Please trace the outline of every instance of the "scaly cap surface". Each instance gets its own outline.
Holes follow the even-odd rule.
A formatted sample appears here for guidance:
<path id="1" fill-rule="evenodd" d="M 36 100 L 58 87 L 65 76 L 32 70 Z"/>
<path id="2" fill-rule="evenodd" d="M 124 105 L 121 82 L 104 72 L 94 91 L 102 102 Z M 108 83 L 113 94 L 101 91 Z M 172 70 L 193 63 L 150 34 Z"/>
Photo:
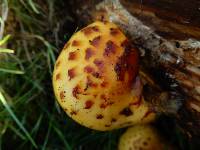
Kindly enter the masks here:
<path id="1" fill-rule="evenodd" d="M 131 45 L 126 37 L 114 23 L 104 22 L 97 21 L 75 33 L 67 43 L 58 58 L 55 65 L 53 76 L 53 84 L 56 97 L 60 105 L 69 116 L 79 123 L 90 128 L 103 131 L 124 127 L 129 125 L 143 122 L 147 122 L 154 117 L 154 113 L 150 113 L 149 108 L 143 100 L 141 94 L 137 92 L 140 87 L 140 81 L 138 76 L 137 78 L 138 70 L 138 54 L 136 49 Z"/>

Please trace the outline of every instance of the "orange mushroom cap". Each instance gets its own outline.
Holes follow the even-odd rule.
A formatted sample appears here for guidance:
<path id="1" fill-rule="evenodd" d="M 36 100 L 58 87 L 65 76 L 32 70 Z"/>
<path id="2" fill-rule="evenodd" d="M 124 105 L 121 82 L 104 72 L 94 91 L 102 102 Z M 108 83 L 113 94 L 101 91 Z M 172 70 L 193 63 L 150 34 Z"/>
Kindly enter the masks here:
<path id="1" fill-rule="evenodd" d="M 126 37 L 116 25 L 112 23 L 97 21 L 75 33 L 67 43 L 57 59 L 53 74 L 53 84 L 56 97 L 61 106 L 72 119 L 85 126 L 94 129 L 104 131 L 119 128 L 133 124 L 150 121 L 154 117 L 154 113 L 150 113 L 149 108 L 141 96 L 141 84 L 138 76 L 138 54 L 137 49 L 132 46 Z"/>
<path id="2" fill-rule="evenodd" d="M 158 132 L 153 126 L 149 125 L 137 125 L 127 129 L 127 130 L 120 138 L 119 144 L 118 147 L 119 150 L 175 150 L 175 148 L 166 141 Z"/>

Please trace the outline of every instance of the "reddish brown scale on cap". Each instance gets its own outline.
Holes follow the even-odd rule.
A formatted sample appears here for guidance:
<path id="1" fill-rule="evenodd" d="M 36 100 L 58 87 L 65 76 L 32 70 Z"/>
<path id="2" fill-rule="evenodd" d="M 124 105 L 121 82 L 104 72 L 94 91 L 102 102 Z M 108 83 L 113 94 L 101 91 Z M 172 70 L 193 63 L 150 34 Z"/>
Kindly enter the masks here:
<path id="1" fill-rule="evenodd" d="M 109 102 L 109 105 L 113 105 L 115 103 L 113 102 Z"/>
<path id="2" fill-rule="evenodd" d="M 84 72 L 88 73 L 92 73 L 95 72 L 95 69 L 92 67 L 88 65 L 89 66 L 84 67 Z"/>
<path id="3" fill-rule="evenodd" d="M 98 32 L 99 32 L 99 30 L 98 26 L 93 26 L 92 29 L 93 31 Z"/>
<path id="4" fill-rule="evenodd" d="M 77 53 L 75 52 L 70 52 L 69 55 L 68 60 L 75 60 L 77 57 Z"/>
<path id="5" fill-rule="evenodd" d="M 90 109 L 94 103 L 93 101 L 89 100 L 85 102 L 85 109 Z"/>
<path id="6" fill-rule="evenodd" d="M 102 119 L 104 116 L 102 114 L 98 114 L 96 117 L 96 119 Z"/>
<path id="7" fill-rule="evenodd" d="M 110 28 L 110 34 L 113 36 L 115 36 L 120 33 L 118 28 Z"/>
<path id="8" fill-rule="evenodd" d="M 87 27 L 81 30 L 86 36 L 90 35 L 93 31 L 92 32 L 92 27 Z"/>
<path id="9" fill-rule="evenodd" d="M 60 78 L 60 74 L 59 72 L 56 76 L 56 80 L 59 80 Z"/>
<path id="10" fill-rule="evenodd" d="M 71 42 L 69 42 L 65 44 L 63 49 L 67 49 L 69 47 L 70 43 Z"/>
<path id="11" fill-rule="evenodd" d="M 98 85 L 98 84 L 93 82 L 89 76 L 87 76 L 87 86 L 90 87 L 96 88 Z"/>
<path id="12" fill-rule="evenodd" d="M 101 83 L 101 87 L 103 87 L 103 88 L 107 87 L 109 83 L 104 81 Z"/>
<path id="13" fill-rule="evenodd" d="M 93 76 L 97 77 L 95 78 L 99 78 L 103 77 L 104 69 L 104 62 L 103 61 L 99 59 L 95 59 L 93 62 L 98 68 L 98 72 L 96 72 Z"/>
<path id="14" fill-rule="evenodd" d="M 103 95 L 100 95 L 100 98 L 106 101 L 109 99 L 105 94 L 101 94 Z"/>
<path id="15" fill-rule="evenodd" d="M 65 94 L 64 93 L 66 92 L 62 91 L 60 93 L 60 98 L 62 101 L 65 97 Z"/>
<path id="16" fill-rule="evenodd" d="M 72 42 L 72 46 L 80 46 L 80 41 L 75 40 Z"/>
<path id="17" fill-rule="evenodd" d="M 77 111 L 72 110 L 70 113 L 72 115 L 77 115 Z"/>
<path id="18" fill-rule="evenodd" d="M 109 56 L 116 53 L 117 47 L 117 46 L 113 41 L 109 40 L 106 44 L 106 48 L 105 48 L 103 56 L 104 55 L 105 56 Z"/>
<path id="19" fill-rule="evenodd" d="M 129 77 L 130 75 L 128 83 L 132 84 L 134 80 L 138 73 L 138 54 L 137 50 L 132 48 L 131 44 L 126 40 L 121 44 L 123 46 L 125 50 L 123 54 L 118 60 L 115 66 L 115 68 L 114 68 L 117 75 L 117 79 L 121 81 L 124 81 L 125 74 L 128 73 Z"/>
<path id="20" fill-rule="evenodd" d="M 111 125 L 106 124 L 105 127 L 110 127 Z"/>
<path id="21" fill-rule="evenodd" d="M 99 32 L 99 30 L 98 26 L 95 26 L 91 27 L 87 27 L 81 30 L 86 36 L 90 35 L 93 31 L 95 32 Z"/>
<path id="22" fill-rule="evenodd" d="M 72 91 L 72 95 L 77 99 L 78 99 L 78 94 L 81 94 L 81 89 L 79 85 L 78 85 L 74 87 Z"/>
<path id="23" fill-rule="evenodd" d="M 97 47 L 98 47 L 98 46 L 100 42 L 101 36 L 99 36 L 95 37 L 92 41 L 89 41 L 92 46 Z"/>
<path id="24" fill-rule="evenodd" d="M 133 113 L 129 107 L 127 107 L 123 109 L 120 113 L 120 114 L 128 117 L 128 116 L 133 115 Z"/>
<path id="25" fill-rule="evenodd" d="M 111 121 L 111 123 L 116 122 L 118 120 L 116 118 L 112 118 Z"/>
<path id="26" fill-rule="evenodd" d="M 56 66 L 57 69 L 59 67 L 61 62 L 59 61 L 57 61 Z"/>
<path id="27" fill-rule="evenodd" d="M 101 108 L 105 109 L 108 105 L 105 104 L 105 103 L 101 103 L 103 104 L 100 104 L 100 108 Z"/>
<path id="28" fill-rule="evenodd" d="M 102 70 L 104 66 L 104 62 L 102 60 L 96 59 L 95 59 L 93 63 L 101 70 Z"/>
<path id="29" fill-rule="evenodd" d="M 124 90 L 119 88 L 119 90 L 118 88 L 114 94 L 117 95 L 124 95 L 122 94 L 126 92 Z M 127 88 L 125 85 L 124 88 Z M 129 90 L 128 88 L 127 90 Z"/>
<path id="30" fill-rule="evenodd" d="M 85 52 L 86 52 L 85 55 L 85 59 L 88 60 L 96 53 L 90 48 L 87 48 Z"/>
<path id="31" fill-rule="evenodd" d="M 149 144 L 147 142 L 143 142 L 143 145 L 146 146 Z"/>
<path id="32" fill-rule="evenodd" d="M 84 92 L 88 90 L 89 87 L 87 83 L 85 89 L 84 87 Z"/>
<path id="33" fill-rule="evenodd" d="M 75 68 L 71 68 L 73 69 L 69 69 L 68 72 L 69 80 L 73 79 L 76 75 L 75 70 Z"/>
<path id="34" fill-rule="evenodd" d="M 100 108 L 103 108 L 104 109 L 109 106 L 115 103 L 113 102 L 109 102 L 105 101 L 104 103 L 100 104 Z"/>
<path id="35" fill-rule="evenodd" d="M 116 94 L 112 92 L 111 95 L 115 96 L 114 95 Z"/>
<path id="36" fill-rule="evenodd" d="M 101 78 L 101 74 L 99 72 L 95 72 L 91 74 L 96 78 Z"/>

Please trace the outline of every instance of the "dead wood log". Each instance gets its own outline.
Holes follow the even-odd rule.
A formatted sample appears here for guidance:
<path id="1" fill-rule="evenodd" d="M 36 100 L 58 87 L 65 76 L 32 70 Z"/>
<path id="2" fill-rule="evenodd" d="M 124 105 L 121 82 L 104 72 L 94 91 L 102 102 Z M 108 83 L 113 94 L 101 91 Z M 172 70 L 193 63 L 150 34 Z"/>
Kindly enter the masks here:
<path id="1" fill-rule="evenodd" d="M 177 2 L 171 2 L 164 0 L 159 1 L 156 5 L 152 5 L 149 1 L 144 1 L 144 5 L 140 4 L 137 0 L 106 0 L 102 1 L 87 1 L 78 8 L 75 12 L 81 19 L 84 23 L 88 23 L 94 20 L 100 20 L 104 21 L 108 20 L 114 22 L 119 25 L 124 32 L 129 36 L 134 45 L 136 45 L 140 51 L 141 57 L 141 63 L 142 73 L 141 75 L 150 89 L 151 90 L 144 91 L 144 95 L 147 95 L 146 98 L 155 108 L 158 112 L 161 111 L 166 113 L 175 112 L 176 116 L 184 130 L 189 135 L 200 135 L 200 40 L 200 21 L 199 2 L 196 0 L 191 0 L 195 2 L 193 3 L 183 0 L 183 3 L 190 7 L 185 11 L 183 7 L 181 11 L 177 11 Z M 156 98 L 158 93 L 168 93 L 161 96 L 160 99 L 149 98 L 153 91 Z M 165 8 L 166 4 L 170 8 Z M 166 103 L 166 98 L 167 100 L 167 106 Z"/>

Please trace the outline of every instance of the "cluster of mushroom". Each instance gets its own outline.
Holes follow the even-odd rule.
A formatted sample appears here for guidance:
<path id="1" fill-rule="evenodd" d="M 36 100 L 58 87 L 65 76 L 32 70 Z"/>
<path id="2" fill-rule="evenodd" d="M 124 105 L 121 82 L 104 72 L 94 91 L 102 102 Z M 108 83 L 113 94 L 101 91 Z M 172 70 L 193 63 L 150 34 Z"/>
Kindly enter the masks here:
<path id="1" fill-rule="evenodd" d="M 79 31 L 74 34 L 64 47 L 56 62 L 53 74 L 53 85 L 55 94 L 58 101 L 61 106 L 68 115 L 77 122 L 82 125 L 95 130 L 105 131 L 124 127 L 132 125 L 150 122 L 155 119 L 155 114 L 144 100 L 142 94 L 142 84 L 138 75 L 138 53 L 137 51 L 118 27 L 114 23 L 97 21 Z"/>

